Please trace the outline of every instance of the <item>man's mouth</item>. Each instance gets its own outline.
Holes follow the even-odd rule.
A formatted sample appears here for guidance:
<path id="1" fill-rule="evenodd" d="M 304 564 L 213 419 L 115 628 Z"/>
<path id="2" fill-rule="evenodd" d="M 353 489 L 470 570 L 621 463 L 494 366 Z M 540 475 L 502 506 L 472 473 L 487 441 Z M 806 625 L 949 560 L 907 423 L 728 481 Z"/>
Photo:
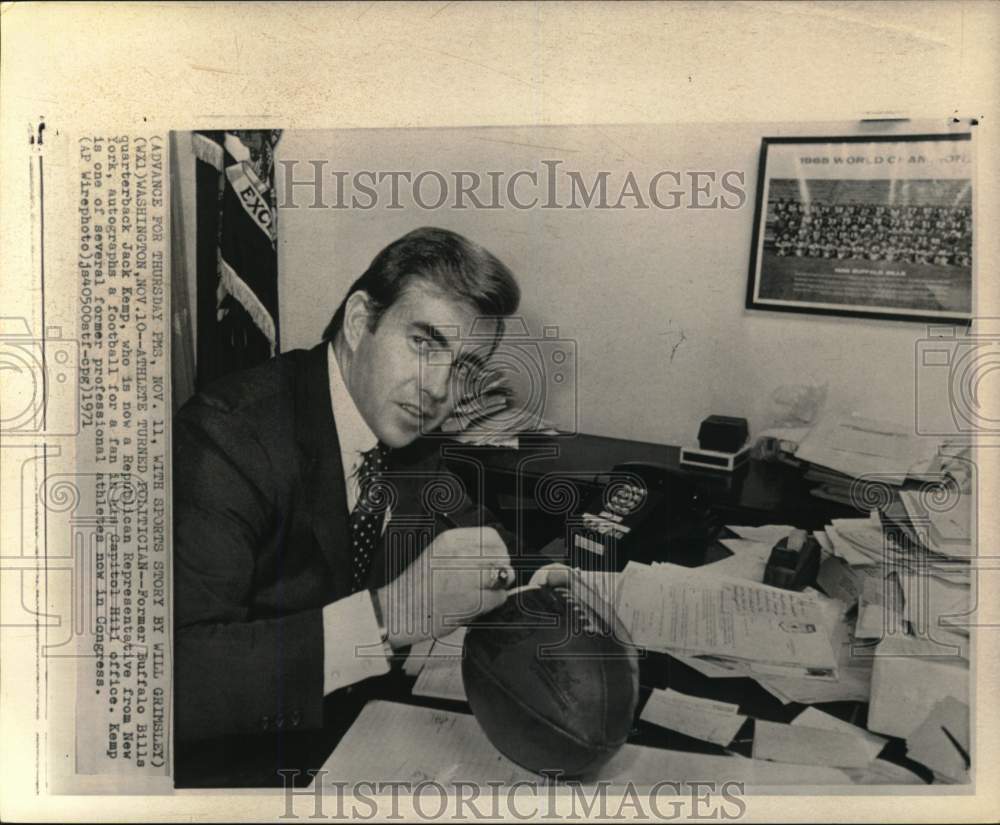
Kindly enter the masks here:
<path id="1" fill-rule="evenodd" d="M 420 407 L 415 405 L 401 402 L 399 405 L 401 409 L 416 421 L 419 421 L 430 418 L 429 414 Z"/>

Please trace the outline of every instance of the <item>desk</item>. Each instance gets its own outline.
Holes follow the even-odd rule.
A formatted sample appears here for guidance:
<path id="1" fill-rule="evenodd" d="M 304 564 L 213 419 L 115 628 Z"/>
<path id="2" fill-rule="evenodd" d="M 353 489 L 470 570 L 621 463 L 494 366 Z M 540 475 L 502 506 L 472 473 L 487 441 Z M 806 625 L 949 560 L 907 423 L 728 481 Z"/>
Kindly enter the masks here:
<path id="1" fill-rule="evenodd" d="M 446 451 L 448 465 L 518 538 L 516 554 L 528 573 L 545 547 L 560 541 L 566 514 L 545 512 L 535 503 L 535 489 L 542 480 L 564 479 L 579 490 L 578 503 L 583 503 L 603 485 L 598 478 L 618 464 L 635 461 L 658 463 L 689 478 L 721 524 L 757 525 L 783 523 L 809 530 L 820 530 L 834 518 L 859 518 L 869 513 L 810 495 L 812 485 L 804 480 L 801 471 L 786 464 L 750 460 L 733 474 L 690 469 L 679 465 L 679 447 L 590 435 L 522 436 L 518 450 L 453 444 Z M 750 678 L 710 679 L 667 654 L 647 652 L 640 663 L 641 699 L 630 743 L 707 754 L 724 754 L 725 749 L 637 719 L 653 688 L 672 688 L 684 693 L 737 704 L 742 714 L 766 721 L 791 722 L 806 706 L 798 703 L 784 704 Z M 826 712 L 858 726 L 866 727 L 868 705 L 861 702 L 837 702 L 817 704 Z M 882 756 L 929 780 L 927 770 L 905 758 L 904 742 L 891 739 Z M 750 721 L 728 750 L 750 756 L 754 724 Z M 430 707 L 469 711 L 464 705 L 412 696 L 408 701 Z M 704 547 L 701 563 L 714 561 L 713 546 Z"/>
<path id="2" fill-rule="evenodd" d="M 705 496 L 721 523 L 753 525 L 782 522 L 807 529 L 818 529 L 835 517 L 855 517 L 868 514 L 809 495 L 810 486 L 793 467 L 751 460 L 733 475 L 681 469 L 678 447 L 589 435 L 524 437 L 518 450 L 450 444 L 445 448 L 447 464 L 518 538 L 517 556 L 537 562 L 540 549 L 562 535 L 564 516 L 541 511 L 533 502 L 534 489 L 543 477 L 562 476 L 580 490 L 581 503 L 600 486 L 597 477 L 619 463 L 631 461 L 656 462 L 686 474 Z M 803 704 L 784 704 L 748 678 L 710 679 L 666 654 L 648 653 L 641 662 L 641 709 L 653 688 L 671 687 L 685 693 L 739 704 L 741 713 L 765 720 L 787 722 L 801 712 Z M 383 699 L 468 712 L 463 704 L 411 696 L 414 679 L 397 670 L 388 677 L 366 683 L 331 704 L 328 728 L 294 743 L 291 734 L 275 742 L 275 750 L 288 754 L 282 765 L 303 771 L 297 784 L 308 784 L 307 768 L 319 769 L 342 736 L 365 700 Z M 224 741 L 198 744 L 197 766 L 177 781 L 178 786 L 281 786 L 272 764 L 238 766 L 243 747 L 238 736 Z M 724 749 L 636 719 L 631 743 L 711 754 L 722 754 Z M 823 703 L 822 709 L 859 726 L 866 724 L 867 704 L 855 702 Z M 903 742 L 892 741 L 884 755 L 920 774 L 927 771 L 905 760 Z M 730 750 L 750 755 L 751 740 L 748 730 Z"/>
<path id="3" fill-rule="evenodd" d="M 483 502 L 518 539 L 518 554 L 527 557 L 536 554 L 544 545 L 561 534 L 564 516 L 542 512 L 534 503 L 535 487 L 544 478 L 562 477 L 577 488 L 582 502 L 600 488 L 598 477 L 620 463 L 637 461 L 658 463 L 689 478 L 722 524 L 758 525 L 783 522 L 808 530 L 819 530 L 834 518 L 863 518 L 868 513 L 810 495 L 812 484 L 804 480 L 801 471 L 785 464 L 750 460 L 732 474 L 681 467 L 679 460 L 680 447 L 591 435 L 580 434 L 553 436 L 521 436 L 519 450 L 452 444 L 446 448 L 447 467 L 461 477 L 469 490 L 477 491 Z"/>

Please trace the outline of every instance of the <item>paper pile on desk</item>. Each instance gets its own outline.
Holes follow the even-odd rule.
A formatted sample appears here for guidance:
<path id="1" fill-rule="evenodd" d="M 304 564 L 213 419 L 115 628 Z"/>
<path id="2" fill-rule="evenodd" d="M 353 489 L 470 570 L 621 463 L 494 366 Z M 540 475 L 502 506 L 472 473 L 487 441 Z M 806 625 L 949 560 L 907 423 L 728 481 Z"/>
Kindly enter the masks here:
<path id="1" fill-rule="evenodd" d="M 839 701 L 868 701 L 871 693 L 872 664 L 873 660 L 869 649 L 860 645 L 854 634 L 856 622 L 853 618 L 845 616 L 843 604 L 833 599 L 826 599 L 821 602 L 829 625 L 832 629 L 831 642 L 837 659 L 836 676 L 832 681 L 798 676 L 753 675 L 754 679 L 765 689 L 785 704 L 796 702 L 806 704 Z"/>
<path id="2" fill-rule="evenodd" d="M 836 678 L 836 660 L 831 642 L 830 614 L 821 605 L 822 597 L 815 593 L 797 593 L 741 579 L 715 575 L 702 568 L 691 569 L 669 564 L 645 565 L 629 561 L 620 580 L 617 609 L 635 644 L 656 651 L 699 657 L 754 673 L 832 679 Z"/>
<path id="3" fill-rule="evenodd" d="M 929 636 L 967 653 L 968 615 L 972 607 L 970 564 L 974 546 L 969 497 L 963 494 L 935 507 L 925 500 L 932 494 L 899 491 L 899 502 L 865 519 L 836 519 L 821 533 L 814 533 L 826 552 L 816 583 L 828 595 L 843 602 L 846 608 L 858 607 L 856 635 L 860 638 L 882 639 L 889 634 Z"/>
<path id="4" fill-rule="evenodd" d="M 851 416 L 844 418 L 831 418 L 817 424 L 800 443 L 795 454 L 796 459 L 812 465 L 811 471 L 816 480 L 827 481 L 831 486 L 864 476 L 876 476 L 890 484 L 902 484 L 907 477 L 919 478 L 925 476 L 935 465 L 941 440 L 920 436 L 914 433 L 911 426 L 857 416 Z M 831 491 L 837 496 L 842 491 Z"/>
<path id="5" fill-rule="evenodd" d="M 961 492 L 954 488 L 941 488 L 941 501 L 935 501 L 934 496 L 911 490 L 903 490 L 899 492 L 900 501 L 905 511 L 905 518 L 911 527 L 918 527 L 910 536 L 931 553 L 951 559 L 968 559 L 973 553 L 974 500 L 971 494 Z"/>
<path id="6" fill-rule="evenodd" d="M 821 545 L 829 548 L 831 552 L 853 565 L 862 566 L 877 564 L 883 560 L 886 545 L 881 522 L 876 511 L 866 519 L 835 519 L 823 531 L 825 542 L 821 541 Z"/>

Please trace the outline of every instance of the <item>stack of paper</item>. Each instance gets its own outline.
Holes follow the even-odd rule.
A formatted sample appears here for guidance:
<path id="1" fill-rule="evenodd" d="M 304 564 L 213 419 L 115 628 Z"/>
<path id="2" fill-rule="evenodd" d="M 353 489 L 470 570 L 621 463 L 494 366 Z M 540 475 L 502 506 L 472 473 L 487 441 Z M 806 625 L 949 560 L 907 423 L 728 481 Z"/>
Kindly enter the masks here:
<path id="1" fill-rule="evenodd" d="M 880 639 L 893 634 L 931 637 L 966 656 L 972 598 L 969 560 L 973 553 L 968 522 L 968 496 L 962 496 L 954 507 L 934 509 L 925 499 L 926 493 L 899 492 L 900 501 L 895 512 L 874 513 L 867 519 L 835 519 L 819 536 L 826 553 L 816 582 L 826 594 L 841 601 L 847 610 L 858 606 L 857 638 Z M 908 537 L 897 541 L 893 536 L 898 530 L 886 531 L 883 521 L 905 531 Z"/>
<path id="2" fill-rule="evenodd" d="M 927 500 L 931 497 L 924 493 L 913 491 L 900 491 L 899 495 L 910 525 L 916 532 L 915 538 L 931 552 L 948 558 L 967 559 L 973 554 L 973 496 L 959 492 L 953 487 L 949 495 L 948 488 L 942 486 L 942 501 Z"/>
<path id="3" fill-rule="evenodd" d="M 798 676 L 752 676 L 760 685 L 785 704 L 796 702 L 806 704 L 839 701 L 868 701 L 871 695 L 872 657 L 869 651 L 854 635 L 855 623 L 853 619 L 843 617 L 844 609 L 842 603 L 831 598 L 822 602 L 828 621 L 833 628 L 832 643 L 837 657 L 836 678 L 832 680 L 823 680 Z"/>
<path id="4" fill-rule="evenodd" d="M 868 518 L 850 519 L 835 519 L 822 531 L 825 540 L 822 544 L 832 553 L 853 565 L 860 566 L 877 564 L 884 560 L 886 549 L 886 541 L 878 513 L 873 511 Z"/>
<path id="5" fill-rule="evenodd" d="M 831 498 L 843 495 L 836 487 L 861 476 L 875 476 L 888 484 L 901 485 L 907 477 L 922 477 L 933 467 L 941 441 L 916 435 L 910 426 L 856 416 L 845 418 L 829 419 L 817 425 L 801 442 L 795 454 L 796 458 L 813 466 L 813 477 L 825 481 L 831 486 Z"/>
<path id="6" fill-rule="evenodd" d="M 694 657 L 708 657 L 710 661 L 756 673 L 826 679 L 836 679 L 836 659 L 831 642 L 830 612 L 824 610 L 819 594 L 793 592 L 737 578 L 714 575 L 708 567 L 691 569 L 669 564 L 645 565 L 630 561 L 622 575 L 618 596 L 618 614 L 636 644 L 648 649 Z"/>

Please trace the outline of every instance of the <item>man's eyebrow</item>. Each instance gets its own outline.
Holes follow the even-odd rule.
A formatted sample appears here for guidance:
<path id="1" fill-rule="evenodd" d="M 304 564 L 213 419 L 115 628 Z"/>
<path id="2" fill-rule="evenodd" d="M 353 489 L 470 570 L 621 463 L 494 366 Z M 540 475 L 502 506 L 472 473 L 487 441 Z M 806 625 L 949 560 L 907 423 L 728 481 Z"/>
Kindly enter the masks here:
<path id="1" fill-rule="evenodd" d="M 412 326 L 432 339 L 437 343 L 446 347 L 451 348 L 451 343 L 445 335 L 434 325 L 426 322 L 418 321 L 413 321 Z"/>

